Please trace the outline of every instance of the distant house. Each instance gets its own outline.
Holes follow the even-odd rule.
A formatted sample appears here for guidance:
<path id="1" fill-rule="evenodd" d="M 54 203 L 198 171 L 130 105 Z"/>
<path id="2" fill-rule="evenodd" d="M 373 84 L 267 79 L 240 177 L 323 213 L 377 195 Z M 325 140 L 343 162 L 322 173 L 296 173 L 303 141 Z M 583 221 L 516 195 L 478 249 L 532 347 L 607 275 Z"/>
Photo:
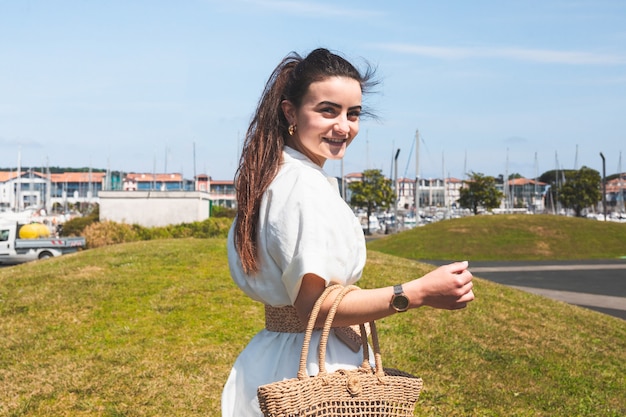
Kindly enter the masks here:
<path id="1" fill-rule="evenodd" d="M 454 177 L 450 177 L 446 179 L 446 197 L 447 205 L 457 205 L 458 201 L 460 198 L 460 191 L 463 186 L 463 180 Z"/>
<path id="2" fill-rule="evenodd" d="M 228 208 L 236 208 L 236 195 L 235 188 L 233 180 L 210 180 L 209 193 L 211 199 L 214 205 L 220 206 Z"/>
<path id="3" fill-rule="evenodd" d="M 504 203 L 508 203 L 509 208 L 525 208 L 532 212 L 543 212 L 545 207 L 545 195 L 548 184 L 537 180 L 525 178 L 516 178 L 506 181 L 507 188 L 503 190 L 506 198 Z"/>
<path id="4" fill-rule="evenodd" d="M 606 198 L 608 206 L 615 206 L 616 210 L 620 212 L 624 212 L 625 208 L 626 186 L 626 173 L 621 173 L 618 177 L 606 182 Z"/>
<path id="5" fill-rule="evenodd" d="M 65 212 L 71 205 L 82 203 L 99 203 L 100 193 L 104 191 L 126 191 L 193 192 L 197 191 L 207 193 L 212 204 L 231 208 L 236 206 L 234 184 L 233 180 L 213 180 L 206 174 L 197 175 L 195 180 L 186 179 L 179 173 L 124 173 L 118 172 L 112 173 L 100 172 L 80 172 L 44 173 L 29 169 L 20 171 L 0 171 L 0 211 L 30 208 L 44 208 L 49 211 L 56 205 L 60 205 Z"/>
<path id="6" fill-rule="evenodd" d="M 0 210 L 16 209 L 20 210 L 31 207 L 43 207 L 48 200 L 49 186 L 49 181 L 44 175 L 34 170 L 19 171 L 0 171 Z"/>
<path id="7" fill-rule="evenodd" d="M 196 191 L 209 192 L 211 178 L 207 175 L 205 174 L 201 174 L 196 176 L 196 181 L 195 189 Z"/>
<path id="8" fill-rule="evenodd" d="M 28 208 L 46 208 L 49 212 L 55 203 L 65 207 L 69 204 L 97 202 L 98 193 L 104 189 L 106 174 L 101 172 L 76 172 L 54 173 L 43 173 L 31 169 L 19 172 L 13 171 L 0 171 L 0 209 L 22 210 Z"/>
<path id="9" fill-rule="evenodd" d="M 455 178 L 450 177 L 443 179 L 419 179 L 419 207 L 446 207 L 453 206 L 458 201 L 463 181 Z M 398 178 L 397 183 L 397 210 L 414 210 L 415 206 L 416 184 L 416 180 L 407 178 Z M 351 183 L 357 181 L 362 181 L 363 176 L 362 173 L 352 173 L 345 176 L 346 188 Z M 350 202 L 350 190 L 346 190 L 347 196 L 346 201 Z"/>
<path id="10" fill-rule="evenodd" d="M 106 173 L 100 172 L 64 172 L 58 173 L 50 174 L 51 192 L 51 200 L 53 204 L 57 203 L 63 205 L 81 203 L 89 203 L 96 202 L 99 192 L 103 190 L 105 183 Z"/>
<path id="11" fill-rule="evenodd" d="M 184 179 L 181 173 L 152 174 L 144 173 L 126 173 L 123 178 L 123 182 L 122 189 L 125 191 L 194 191 L 193 181 Z"/>
<path id="12" fill-rule="evenodd" d="M 442 179 L 436 178 L 420 178 L 418 184 L 419 207 L 447 207 L 454 204 L 458 199 L 458 197 L 461 181 L 453 178 Z M 415 206 L 416 186 L 416 179 L 398 178 L 398 209 L 409 209 L 414 210 Z"/>

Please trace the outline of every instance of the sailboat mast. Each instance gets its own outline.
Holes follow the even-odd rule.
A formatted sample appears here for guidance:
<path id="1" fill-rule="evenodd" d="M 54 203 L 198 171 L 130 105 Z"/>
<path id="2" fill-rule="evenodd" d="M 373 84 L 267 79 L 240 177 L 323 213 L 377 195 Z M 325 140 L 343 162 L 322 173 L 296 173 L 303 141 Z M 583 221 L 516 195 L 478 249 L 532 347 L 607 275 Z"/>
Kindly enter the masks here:
<path id="1" fill-rule="evenodd" d="M 16 186 L 16 199 L 14 208 L 16 212 L 20 212 L 22 208 L 22 203 L 21 188 L 22 184 L 21 171 L 21 147 L 18 151 L 18 163 L 17 167 Z"/>
<path id="2" fill-rule="evenodd" d="M 193 191 L 196 191 L 197 189 L 197 182 L 196 163 L 196 144 L 194 140 L 193 145 L 193 179 L 194 183 L 193 187 Z"/>
<path id="3" fill-rule="evenodd" d="M 620 213 L 624 212 L 624 201 L 623 180 L 624 176 L 622 172 L 622 154 L 620 150 L 620 152 L 618 162 L 618 173 L 619 177 L 618 188 L 619 192 L 618 199 L 616 199 L 620 202 L 619 205 L 619 211 Z"/>
<path id="4" fill-rule="evenodd" d="M 533 212 L 535 212 L 536 205 L 537 205 L 540 200 L 538 197 L 538 161 L 537 152 L 535 152 L 534 168 L 535 170 L 534 186 L 533 201 L 532 200 L 533 208 Z"/>
<path id="5" fill-rule="evenodd" d="M 415 138 L 415 151 L 416 149 L 415 156 L 415 186 L 414 201 L 416 221 L 416 226 L 419 222 L 419 209 L 420 201 L 419 170 L 419 130 L 416 129 Z"/>
<path id="6" fill-rule="evenodd" d="M 507 147 L 506 153 L 505 172 L 505 176 L 503 179 L 503 187 L 505 195 L 505 208 L 507 212 L 508 213 L 511 207 L 511 199 L 509 185 L 509 171 L 508 173 L 509 165 L 509 150 Z"/>
<path id="7" fill-rule="evenodd" d="M 466 178 L 467 176 L 467 150 L 465 150 L 464 159 L 463 176 L 463 178 Z"/>
<path id="8" fill-rule="evenodd" d="M 46 173 L 45 196 L 45 209 L 47 214 L 50 214 L 52 209 L 51 194 L 51 174 L 49 164 L 49 160 L 47 156 L 46 158 Z"/>
<path id="9" fill-rule="evenodd" d="M 442 153 L 442 180 L 443 190 L 444 202 L 443 200 L 445 211 L 446 209 L 446 218 L 448 217 L 449 213 L 449 208 L 447 190 L 447 181 L 445 173 L 445 155 L 443 151 Z"/>
<path id="10" fill-rule="evenodd" d="M 556 150 L 555 152 L 555 184 L 556 186 L 554 191 L 555 199 L 555 205 L 556 209 L 555 210 L 555 214 L 557 214 L 560 210 L 559 205 L 560 205 L 558 197 L 559 187 L 560 183 L 559 180 L 559 167 L 558 154 Z"/>

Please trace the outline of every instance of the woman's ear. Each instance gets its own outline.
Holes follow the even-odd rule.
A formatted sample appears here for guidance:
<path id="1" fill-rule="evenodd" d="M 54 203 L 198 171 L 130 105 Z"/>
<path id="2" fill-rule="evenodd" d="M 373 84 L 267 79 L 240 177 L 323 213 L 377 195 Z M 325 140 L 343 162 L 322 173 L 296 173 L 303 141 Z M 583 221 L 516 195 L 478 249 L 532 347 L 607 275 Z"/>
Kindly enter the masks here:
<path id="1" fill-rule="evenodd" d="M 283 100 L 281 103 L 281 107 L 284 114 L 287 120 L 290 125 L 296 124 L 296 111 L 295 107 L 291 101 L 287 100 Z"/>

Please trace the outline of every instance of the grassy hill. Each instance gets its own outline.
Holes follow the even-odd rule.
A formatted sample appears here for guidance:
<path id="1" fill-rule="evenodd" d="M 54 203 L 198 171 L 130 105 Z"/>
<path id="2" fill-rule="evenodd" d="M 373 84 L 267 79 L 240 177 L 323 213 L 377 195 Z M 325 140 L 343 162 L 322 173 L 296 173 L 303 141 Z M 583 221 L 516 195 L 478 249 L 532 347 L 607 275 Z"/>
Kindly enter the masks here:
<path id="1" fill-rule="evenodd" d="M 263 327 L 263 308 L 238 291 L 229 277 L 224 239 L 172 239 L 129 243 L 99 248 L 40 262 L 0 269 L 0 416 L 219 416 L 220 391 L 235 358 L 252 336 Z M 423 308 L 379 321 L 384 364 L 422 376 L 426 384 L 416 414 L 426 416 L 626 416 L 626 321 L 505 287 L 476 278 L 476 301 L 463 311 L 451 312 Z M 431 266 L 369 249 L 369 262 L 360 286 L 375 287 L 409 279 L 427 272 Z M 452 252 L 402 255 L 412 258 L 457 258 L 453 242 L 459 237 L 448 230 L 438 240 L 447 241 Z M 421 247 L 422 228 L 369 244 L 392 245 L 394 240 L 414 236 L 405 243 Z M 474 245 L 487 245 L 495 233 L 465 232 L 468 236 L 484 235 Z M 546 223 L 545 235 L 564 235 L 553 223 Z M 449 222 L 459 229 L 471 229 L 472 223 Z M 528 239 L 526 243 L 531 249 L 539 244 Z M 595 221 L 578 225 L 596 227 Z"/>
<path id="2" fill-rule="evenodd" d="M 411 259 L 462 260 L 488 261 L 501 260 L 562 260 L 585 259 L 612 259 L 626 257 L 626 223 L 605 222 L 580 218 L 546 215 L 499 215 L 495 216 L 475 216 L 442 221 L 376 240 L 369 243 L 367 248 Z"/>

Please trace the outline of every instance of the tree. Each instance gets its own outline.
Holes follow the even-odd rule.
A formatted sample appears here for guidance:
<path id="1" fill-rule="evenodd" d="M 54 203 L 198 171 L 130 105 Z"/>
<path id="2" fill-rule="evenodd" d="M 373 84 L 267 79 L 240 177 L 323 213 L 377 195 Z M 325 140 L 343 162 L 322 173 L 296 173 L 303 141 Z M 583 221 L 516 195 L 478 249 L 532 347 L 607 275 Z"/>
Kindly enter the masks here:
<path id="1" fill-rule="evenodd" d="M 369 219 L 374 208 L 378 207 L 387 208 L 391 206 L 396 201 L 396 196 L 393 190 L 391 180 L 384 177 L 381 170 L 365 170 L 362 174 L 362 181 L 355 182 L 348 184 L 351 191 L 351 199 L 350 201 L 352 205 L 360 208 L 367 207 L 367 234 L 370 234 Z"/>
<path id="2" fill-rule="evenodd" d="M 481 173 L 471 172 L 469 180 L 467 180 L 464 187 L 460 189 L 460 194 L 459 205 L 464 208 L 468 208 L 472 210 L 474 214 L 478 214 L 478 208 L 483 207 L 487 209 L 492 209 L 499 206 L 503 195 L 496 187 L 496 182 L 494 177 L 485 175 Z"/>
<path id="3" fill-rule="evenodd" d="M 602 195 L 600 190 L 601 180 L 599 172 L 593 169 L 584 166 L 579 170 L 573 170 L 565 172 L 565 182 L 560 185 L 558 191 L 558 199 L 564 207 L 574 210 L 576 217 L 581 217 L 583 210 L 596 204 L 600 201 Z"/>
<path id="4" fill-rule="evenodd" d="M 560 200 L 558 195 L 560 187 L 565 181 L 566 176 L 570 175 L 569 173 L 574 171 L 567 169 L 560 169 L 558 170 L 552 170 L 544 172 L 539 178 L 539 181 L 548 184 L 546 191 L 545 199 L 546 203 L 546 208 L 549 204 L 551 205 Z"/>

